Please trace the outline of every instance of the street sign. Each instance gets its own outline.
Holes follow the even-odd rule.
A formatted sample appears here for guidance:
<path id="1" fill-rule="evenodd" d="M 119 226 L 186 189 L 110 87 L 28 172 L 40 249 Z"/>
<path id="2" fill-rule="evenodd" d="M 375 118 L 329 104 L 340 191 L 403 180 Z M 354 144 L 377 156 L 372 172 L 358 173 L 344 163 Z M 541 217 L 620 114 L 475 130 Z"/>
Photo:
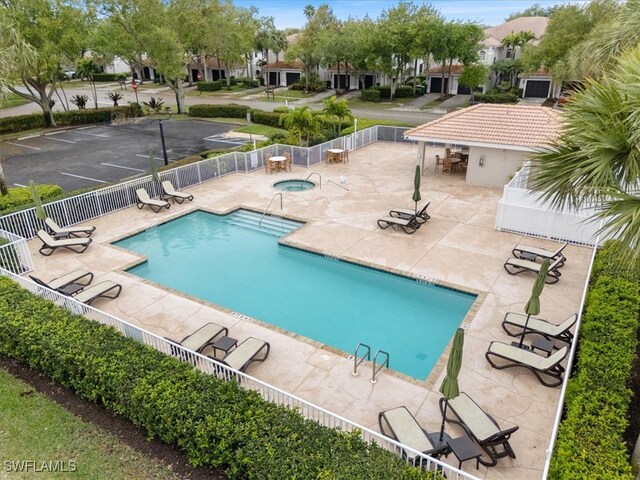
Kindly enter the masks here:
<path id="1" fill-rule="evenodd" d="M 201 81 L 202 79 L 202 74 L 200 73 L 198 73 L 197 78 L 198 81 Z"/>
<path id="2" fill-rule="evenodd" d="M 135 90 L 137 90 L 138 86 L 139 85 L 135 82 L 132 82 L 132 88 Z"/>

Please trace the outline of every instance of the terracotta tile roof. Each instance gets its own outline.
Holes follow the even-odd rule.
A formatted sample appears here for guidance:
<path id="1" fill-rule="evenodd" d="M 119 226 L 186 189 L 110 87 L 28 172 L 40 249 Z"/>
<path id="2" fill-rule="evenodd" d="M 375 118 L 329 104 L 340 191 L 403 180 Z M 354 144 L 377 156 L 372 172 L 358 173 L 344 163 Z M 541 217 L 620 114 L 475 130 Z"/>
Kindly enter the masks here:
<path id="1" fill-rule="evenodd" d="M 530 31 L 539 39 L 545 31 L 549 20 L 547 17 L 519 17 L 517 18 L 499 25 L 485 29 L 485 33 L 487 37 L 491 37 L 500 42 L 502 42 L 503 38 L 512 33 L 518 33 L 524 31 Z"/>
<path id="2" fill-rule="evenodd" d="M 404 135 L 413 139 L 421 140 L 440 141 L 446 143 L 461 143 L 525 147 L 529 149 L 543 146 L 556 137 L 560 129 L 560 120 L 557 112 L 549 108 L 533 105 L 513 105 L 480 104 L 450 113 L 438 119 L 407 131 Z"/>
<path id="3" fill-rule="evenodd" d="M 455 64 L 451 66 L 451 75 L 460 75 L 464 70 L 464 65 L 459 64 Z M 429 69 L 428 74 L 442 74 L 442 66 L 440 65 L 433 68 Z M 444 69 L 445 77 L 449 72 L 449 67 L 447 64 Z"/>
<path id="4" fill-rule="evenodd" d="M 483 45 L 483 46 L 488 47 L 499 47 L 503 44 L 500 41 L 491 36 L 489 36 L 484 40 Z"/>
<path id="5" fill-rule="evenodd" d="M 298 70 L 302 69 L 302 65 L 301 62 L 295 61 L 291 62 L 280 61 L 276 62 L 273 62 L 268 64 L 268 66 L 267 66 L 269 70 L 274 69 L 293 69 Z"/>

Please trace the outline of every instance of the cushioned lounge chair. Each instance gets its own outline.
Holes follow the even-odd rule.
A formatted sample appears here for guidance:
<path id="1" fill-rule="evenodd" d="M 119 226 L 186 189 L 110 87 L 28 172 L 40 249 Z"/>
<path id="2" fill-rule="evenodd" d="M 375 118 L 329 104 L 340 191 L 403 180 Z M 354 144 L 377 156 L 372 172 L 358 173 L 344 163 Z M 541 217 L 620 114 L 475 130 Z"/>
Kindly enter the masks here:
<path id="1" fill-rule="evenodd" d="M 255 362 L 261 362 L 267 359 L 270 351 L 270 344 L 266 342 L 253 337 L 249 337 L 241 343 L 235 349 L 230 352 L 222 359 L 218 359 L 214 357 L 210 357 L 236 370 L 245 371 L 249 365 Z"/>
<path id="2" fill-rule="evenodd" d="M 553 262 L 560 257 L 561 261 L 558 265 L 558 268 L 562 267 L 567 259 L 562 252 L 569 243 L 565 243 L 555 250 L 550 250 L 542 248 L 517 244 L 512 251 L 513 255 L 517 258 L 536 261 L 538 259 L 545 260 L 543 259 L 548 259 Z"/>
<path id="3" fill-rule="evenodd" d="M 94 226 L 83 226 L 61 227 L 51 218 L 47 217 L 44 222 L 49 232 L 53 237 L 58 238 L 63 238 L 84 236 L 89 237 L 95 231 L 96 227 Z"/>
<path id="4" fill-rule="evenodd" d="M 167 337 L 167 339 L 184 347 L 190 350 L 200 353 L 208 346 L 211 345 L 216 338 L 222 335 L 228 335 L 228 328 L 220 326 L 214 323 L 209 322 L 190 334 L 186 336 L 179 342 Z"/>
<path id="5" fill-rule="evenodd" d="M 55 239 L 43 230 L 38 230 L 37 235 L 43 243 L 42 247 L 38 251 L 45 256 L 50 256 L 57 248 L 66 248 L 78 253 L 83 253 L 88 247 L 92 240 L 91 238 L 73 238 Z"/>
<path id="6" fill-rule="evenodd" d="M 156 200 L 149 197 L 148 193 L 145 188 L 141 188 L 136 190 L 136 194 L 138 199 L 136 205 L 138 209 L 142 209 L 145 205 L 152 209 L 153 211 L 157 213 L 163 208 L 170 208 L 169 202 L 162 200 Z"/>
<path id="7" fill-rule="evenodd" d="M 560 385 L 563 380 L 562 374 L 566 371 L 560 364 L 564 359 L 569 351 L 566 345 L 549 356 L 545 357 L 526 349 L 496 341 L 492 341 L 485 355 L 486 359 L 494 368 L 501 369 L 516 367 L 521 367 L 529 369 L 538 379 L 544 386 L 553 387 Z"/>
<path id="8" fill-rule="evenodd" d="M 535 262 L 535 261 L 510 257 L 503 265 L 505 270 L 511 275 L 516 275 L 526 271 L 531 272 L 538 273 L 542 264 Z M 561 274 L 558 268 L 562 262 L 562 258 L 557 258 L 554 262 L 550 264 L 545 283 L 551 284 L 553 283 L 557 283 Z"/>
<path id="9" fill-rule="evenodd" d="M 78 301 L 90 305 L 95 300 L 99 298 L 103 298 L 116 299 L 120 294 L 122 289 L 121 285 L 109 280 L 106 280 L 80 291 L 74 298 Z"/>
<path id="10" fill-rule="evenodd" d="M 166 195 L 170 198 L 175 202 L 182 204 L 186 200 L 192 201 L 194 197 L 189 194 L 175 190 L 171 182 L 167 180 L 162 182 L 162 187 Z"/>
<path id="11" fill-rule="evenodd" d="M 29 275 L 32 280 L 40 285 L 53 290 L 61 289 L 70 285 L 74 285 L 74 284 L 86 286 L 93 280 L 94 274 L 85 270 L 77 270 L 56 278 L 55 278 L 48 282 L 45 282 L 38 278 L 32 275 Z"/>
<path id="12" fill-rule="evenodd" d="M 377 223 L 380 228 L 385 229 L 389 227 L 393 227 L 401 230 L 408 234 L 413 234 L 420 226 L 420 222 L 419 224 L 414 213 L 411 217 L 404 219 L 406 218 L 390 217 L 392 216 L 385 217 L 378 219 Z"/>
<path id="13" fill-rule="evenodd" d="M 404 405 L 393 409 L 387 410 L 379 413 L 378 418 L 381 433 L 415 450 L 423 453 L 432 457 L 438 458 L 444 454 L 448 454 L 450 449 L 445 441 L 441 446 L 437 447 L 439 432 L 429 433 L 420 426 L 414 417 Z M 415 456 L 415 459 L 411 452 L 403 451 L 403 456 L 416 465 L 421 463 L 421 457 Z"/>
<path id="14" fill-rule="evenodd" d="M 428 202 L 420 211 L 416 213 L 415 210 L 409 209 L 405 209 L 401 208 L 393 209 L 389 212 L 389 216 L 399 218 L 408 219 L 414 216 L 416 217 L 416 221 L 420 224 L 424 223 L 431 218 L 430 217 L 427 212 L 427 209 L 431 202 Z"/>
<path id="15" fill-rule="evenodd" d="M 527 321 L 527 315 L 512 312 L 508 312 L 503 319 L 502 326 L 509 336 L 515 337 L 521 335 L 526 323 L 527 327 L 525 334 L 538 334 L 549 340 L 555 339 L 570 344 L 573 339 L 573 334 L 570 330 L 576 322 L 578 317 L 577 313 L 572 314 L 567 320 L 558 325 L 549 322 L 543 319 L 532 317 Z"/>
<path id="16" fill-rule="evenodd" d="M 447 415 L 446 420 L 461 426 L 465 431 L 483 450 L 489 456 L 488 461 L 482 455 L 479 460 L 484 466 L 495 466 L 498 459 L 508 456 L 515 459 L 516 455 L 509 442 L 511 436 L 519 427 L 515 426 L 502 431 L 495 419 L 488 414 L 463 391 L 458 396 L 448 401 Z M 439 403 L 441 411 L 444 415 L 445 398 L 443 396 Z M 455 417 L 448 417 L 449 413 L 453 413 Z"/>

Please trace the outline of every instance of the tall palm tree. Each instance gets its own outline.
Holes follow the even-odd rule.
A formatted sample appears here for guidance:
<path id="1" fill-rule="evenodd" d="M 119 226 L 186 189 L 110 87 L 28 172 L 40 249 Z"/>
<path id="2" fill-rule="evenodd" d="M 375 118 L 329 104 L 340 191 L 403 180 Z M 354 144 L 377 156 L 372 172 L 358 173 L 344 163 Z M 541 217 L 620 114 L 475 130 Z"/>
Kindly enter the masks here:
<path id="1" fill-rule="evenodd" d="M 98 67 L 92 59 L 82 59 L 78 64 L 76 68 L 78 77 L 82 78 L 86 77 L 90 84 L 91 89 L 95 107 L 97 110 L 98 106 L 97 92 L 93 74 L 97 71 Z"/>
<path id="2" fill-rule="evenodd" d="M 308 145 L 310 135 L 317 132 L 318 128 L 318 123 L 317 119 L 308 106 L 302 106 L 282 115 L 280 119 L 280 124 L 293 133 L 298 136 L 299 145 L 302 145 L 302 137 L 305 136 L 306 141 L 306 145 Z"/>
<path id="3" fill-rule="evenodd" d="M 334 133 L 339 133 L 342 129 L 343 120 L 353 120 L 353 116 L 345 100 L 337 100 L 335 95 L 323 100 L 323 109 L 322 111 L 327 118 L 331 119 L 333 125 Z"/>
<path id="4" fill-rule="evenodd" d="M 568 207 L 595 206 L 598 212 L 594 220 L 603 220 L 603 233 L 616 235 L 627 246 L 640 256 L 640 44 L 619 59 L 617 67 L 610 76 L 600 80 L 588 80 L 584 87 L 573 95 L 563 114 L 564 127 L 558 138 L 544 151 L 532 156 L 532 175 L 531 182 L 534 189 L 541 191 L 540 196 L 558 207 Z"/>

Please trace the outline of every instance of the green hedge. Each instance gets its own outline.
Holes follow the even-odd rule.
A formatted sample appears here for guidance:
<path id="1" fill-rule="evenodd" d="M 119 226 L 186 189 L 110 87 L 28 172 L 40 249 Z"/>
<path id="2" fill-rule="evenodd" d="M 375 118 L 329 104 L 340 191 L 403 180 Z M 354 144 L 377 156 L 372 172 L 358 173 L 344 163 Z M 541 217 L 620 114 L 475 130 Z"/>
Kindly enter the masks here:
<path id="1" fill-rule="evenodd" d="M 376 102 L 376 103 L 380 102 L 381 95 L 379 90 L 375 89 L 376 88 L 372 88 L 370 89 L 362 90 L 361 94 L 361 98 L 363 101 Z"/>
<path id="2" fill-rule="evenodd" d="M 512 93 L 488 93 L 484 94 L 474 94 L 474 101 L 477 103 L 495 103 L 500 104 L 513 103 L 517 103 L 518 99 L 517 95 Z"/>
<path id="3" fill-rule="evenodd" d="M 397 86 L 395 91 L 394 98 L 405 98 L 413 96 L 413 88 L 409 86 Z M 391 87 L 388 85 L 384 85 L 380 86 L 372 87 L 380 92 L 380 97 L 384 99 L 390 99 L 391 93 Z"/>
<path id="4" fill-rule="evenodd" d="M 250 111 L 250 107 L 242 105 L 233 104 L 223 105 L 208 105 L 194 105 L 189 107 L 188 115 L 192 117 L 213 118 L 246 118 L 246 113 Z"/>
<path id="5" fill-rule="evenodd" d="M 626 386 L 631 374 L 631 366 L 636 355 L 640 301 L 640 272 L 637 263 L 627 262 L 625 266 L 620 263 L 619 251 L 614 244 L 609 244 L 597 254 L 582 322 L 576 375 L 569 382 L 565 404 L 565 417 L 561 423 L 552 461 L 549 478 L 553 480 L 614 479 L 629 480 L 633 478 L 627 449 L 622 437 L 628 422 L 627 415 L 632 393 Z"/>
<path id="6" fill-rule="evenodd" d="M 126 78 L 126 74 L 114 73 L 94 73 L 93 76 L 93 80 L 96 82 L 111 82 Z"/>
<path id="7" fill-rule="evenodd" d="M 223 87 L 223 83 L 220 79 L 216 81 L 199 81 L 197 84 L 197 90 L 200 91 L 218 91 L 222 89 Z"/>
<path id="8" fill-rule="evenodd" d="M 405 465 L 399 457 L 373 444 L 362 443 L 357 432 L 349 434 L 322 427 L 313 421 L 306 420 L 296 411 L 263 400 L 256 392 L 242 389 L 236 382 L 225 382 L 119 334 L 116 330 L 72 314 L 50 302 L 29 293 L 7 278 L 0 278 L 0 353 L 14 358 L 46 373 L 55 382 L 72 389 L 82 398 L 105 405 L 109 409 L 129 419 L 137 426 L 146 430 L 148 436 L 181 446 L 193 465 L 225 466 L 230 479 L 409 479 L 432 478 L 432 474 Z"/>
<path id="9" fill-rule="evenodd" d="M 4 214 L 6 210 L 27 205 L 32 206 L 33 204 L 33 200 L 31 196 L 31 189 L 28 187 L 19 187 L 17 188 L 8 188 L 9 194 L 4 196 L 0 196 L 0 214 Z M 56 185 L 41 184 L 36 186 L 43 202 L 59 196 L 63 194 L 63 190 L 60 186 Z"/>
<path id="10" fill-rule="evenodd" d="M 262 124 L 278 128 L 281 128 L 280 123 L 280 119 L 283 113 L 279 112 L 267 112 L 259 110 L 252 110 L 251 113 L 252 117 L 252 121 L 255 123 Z"/>

